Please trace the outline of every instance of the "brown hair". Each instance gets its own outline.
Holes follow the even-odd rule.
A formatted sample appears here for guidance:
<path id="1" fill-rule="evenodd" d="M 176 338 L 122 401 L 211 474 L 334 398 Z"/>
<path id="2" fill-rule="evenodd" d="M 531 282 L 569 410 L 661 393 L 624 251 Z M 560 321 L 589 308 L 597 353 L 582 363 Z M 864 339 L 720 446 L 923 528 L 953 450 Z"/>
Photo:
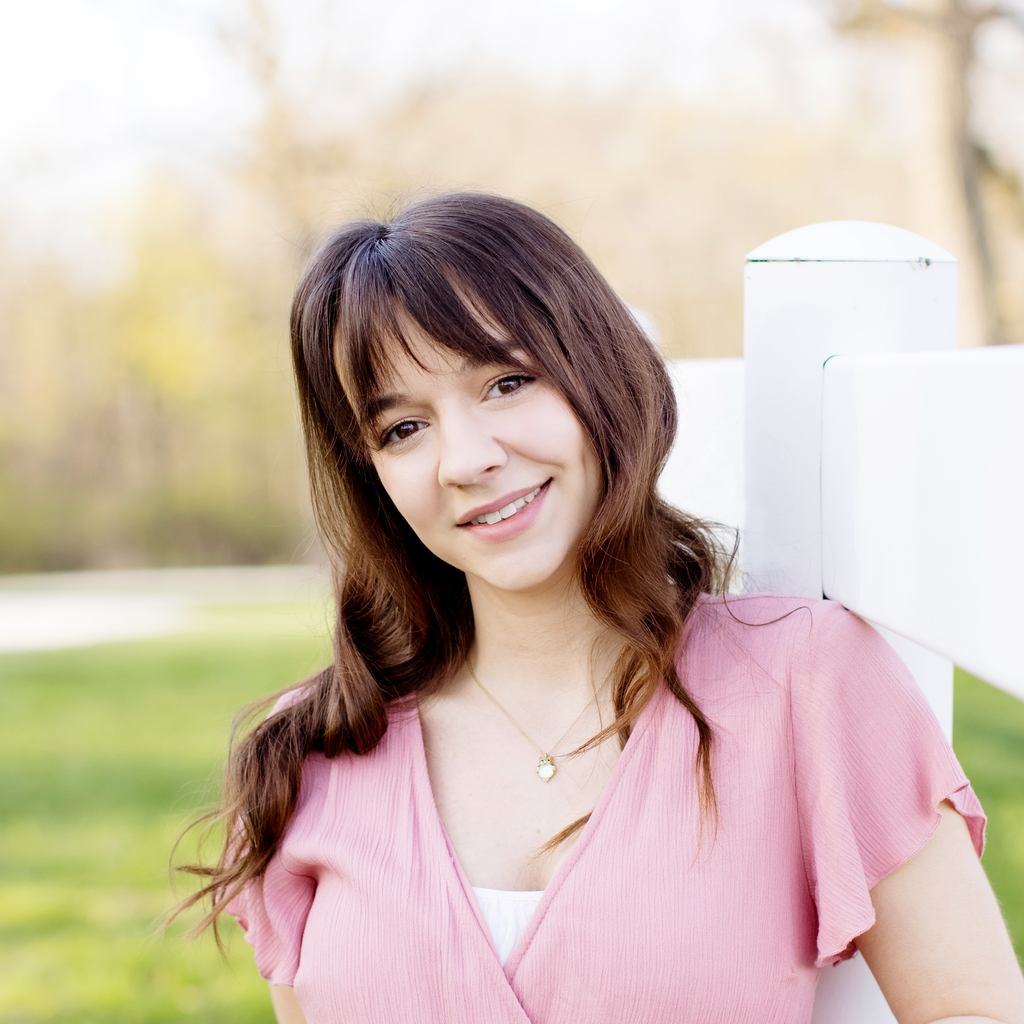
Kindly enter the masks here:
<path id="1" fill-rule="evenodd" d="M 180 908 L 208 898 L 211 908 L 198 927 L 209 925 L 243 886 L 261 877 L 290 821 L 308 753 L 370 752 L 386 733 L 390 701 L 442 687 L 465 662 L 475 631 L 465 576 L 427 550 L 397 511 L 371 466 L 368 430 L 373 400 L 396 343 L 410 349 L 401 325 L 410 320 L 439 345 L 475 363 L 521 364 L 525 352 L 531 374 L 544 378 L 562 393 L 592 441 L 602 469 L 603 497 L 578 550 L 578 584 L 594 615 L 619 639 L 623 650 L 612 676 L 616 720 L 581 750 L 618 731 L 621 743 L 661 681 L 692 714 L 699 734 L 695 771 L 703 810 L 713 810 L 710 726 L 677 675 L 674 662 L 682 627 L 700 593 L 724 590 L 727 571 L 722 551 L 707 525 L 667 505 L 657 496 L 656 483 L 675 436 L 677 406 L 662 359 L 612 289 L 577 245 L 549 219 L 516 201 L 482 194 L 449 194 L 419 202 L 387 222 L 360 221 L 340 229 L 312 257 L 297 288 L 291 315 L 291 341 L 309 466 L 314 514 L 332 563 L 337 609 L 333 664 L 292 688 L 294 696 L 232 746 L 222 807 L 210 816 L 224 823 L 227 835 L 217 864 L 183 868 L 206 877 L 206 884 Z M 582 825 L 582 819 L 550 840 L 560 843 Z"/>

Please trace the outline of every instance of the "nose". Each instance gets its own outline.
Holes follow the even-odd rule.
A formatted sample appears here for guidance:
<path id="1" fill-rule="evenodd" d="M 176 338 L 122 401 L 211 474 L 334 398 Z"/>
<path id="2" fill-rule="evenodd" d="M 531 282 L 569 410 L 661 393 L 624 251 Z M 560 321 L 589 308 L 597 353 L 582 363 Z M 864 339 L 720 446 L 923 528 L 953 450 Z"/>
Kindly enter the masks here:
<path id="1" fill-rule="evenodd" d="M 468 486 L 479 482 L 505 465 L 508 459 L 507 451 L 490 428 L 487 416 L 473 415 L 466 411 L 451 412 L 438 423 L 438 437 L 440 444 L 438 467 L 438 481 L 444 487 Z"/>

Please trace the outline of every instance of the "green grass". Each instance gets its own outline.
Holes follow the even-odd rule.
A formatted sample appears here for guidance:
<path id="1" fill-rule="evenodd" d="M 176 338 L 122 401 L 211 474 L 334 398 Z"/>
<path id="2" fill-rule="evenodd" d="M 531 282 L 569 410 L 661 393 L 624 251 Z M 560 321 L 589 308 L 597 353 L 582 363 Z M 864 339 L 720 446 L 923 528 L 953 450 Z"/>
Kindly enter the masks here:
<path id="1" fill-rule="evenodd" d="M 954 702 L 954 749 L 988 815 L 986 850 L 982 862 L 999 899 L 1020 961 L 1024 967 L 1024 703 L 957 669 L 955 677 Z"/>
<path id="2" fill-rule="evenodd" d="M 0 656 L 0 1020 L 6 1024 L 45 1022 L 113 1024 L 183 1020 L 230 1024 L 268 1024 L 274 1020 L 266 988 L 254 969 L 251 953 L 233 922 L 228 923 L 229 957 L 226 964 L 209 940 L 185 944 L 180 926 L 163 936 L 154 934 L 154 921 L 172 905 L 167 869 L 168 853 L 182 825 L 215 795 L 232 713 L 244 704 L 322 666 L 329 648 L 287 609 L 254 609 L 211 612 L 206 628 L 184 636 L 72 650 Z"/>
<path id="3" fill-rule="evenodd" d="M 167 880 L 167 853 L 182 824 L 214 796 L 232 714 L 238 707 L 318 668 L 327 659 L 327 643 L 291 609 L 217 609 L 200 629 L 183 636 L 66 651 L 0 656 L 0 1020 L 5 1024 L 56 1022 L 64 1024 L 191 1021 L 224 1024 L 270 1024 L 273 1020 L 265 987 L 256 974 L 250 951 L 231 922 L 227 964 L 206 939 L 188 946 L 178 926 L 165 936 L 154 935 L 153 923 L 172 903 Z M 959 672 L 956 681 L 955 747 L 991 818 L 985 867 L 1000 898 L 1020 953 L 1024 951 L 1024 705 Z"/>

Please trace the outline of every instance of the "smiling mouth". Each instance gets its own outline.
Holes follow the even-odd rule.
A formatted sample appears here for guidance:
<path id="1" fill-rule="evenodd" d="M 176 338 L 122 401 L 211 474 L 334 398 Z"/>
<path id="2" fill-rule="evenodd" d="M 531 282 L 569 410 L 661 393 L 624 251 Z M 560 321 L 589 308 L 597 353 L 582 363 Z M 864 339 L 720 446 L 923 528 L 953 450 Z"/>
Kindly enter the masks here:
<path id="1" fill-rule="evenodd" d="M 531 492 L 519 498 L 498 510 L 477 516 L 471 520 L 469 525 L 495 524 L 514 515 L 537 496 L 544 485 L 540 485 Z"/>

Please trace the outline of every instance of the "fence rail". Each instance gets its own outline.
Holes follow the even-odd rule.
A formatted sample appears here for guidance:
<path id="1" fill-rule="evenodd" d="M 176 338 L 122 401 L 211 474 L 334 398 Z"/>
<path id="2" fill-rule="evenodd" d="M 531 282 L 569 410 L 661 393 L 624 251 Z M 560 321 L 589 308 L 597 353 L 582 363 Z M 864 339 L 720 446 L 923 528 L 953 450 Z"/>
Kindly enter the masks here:
<path id="1" fill-rule="evenodd" d="M 931 354 L 837 357 L 825 363 L 822 432 L 822 540 L 824 593 L 869 619 L 946 656 L 964 668 L 1024 700 L 1024 668 L 1021 583 L 1024 578 L 1024 345 Z"/>

